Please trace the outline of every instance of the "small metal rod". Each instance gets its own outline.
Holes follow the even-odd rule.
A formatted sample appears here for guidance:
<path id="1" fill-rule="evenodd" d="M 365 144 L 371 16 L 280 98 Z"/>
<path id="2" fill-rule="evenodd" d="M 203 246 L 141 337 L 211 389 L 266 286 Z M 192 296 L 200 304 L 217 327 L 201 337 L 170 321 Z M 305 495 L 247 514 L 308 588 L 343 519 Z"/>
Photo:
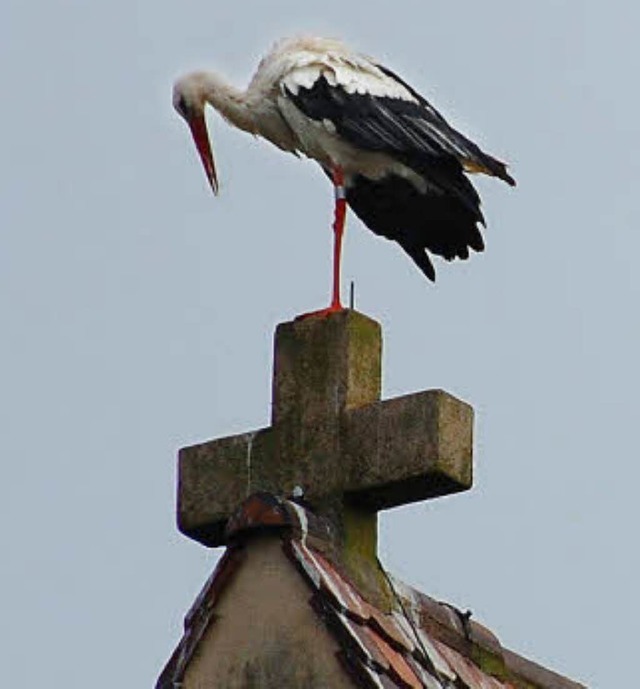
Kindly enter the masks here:
<path id="1" fill-rule="evenodd" d="M 352 311 L 355 307 L 355 285 L 353 280 L 350 281 L 349 303 L 349 307 Z"/>

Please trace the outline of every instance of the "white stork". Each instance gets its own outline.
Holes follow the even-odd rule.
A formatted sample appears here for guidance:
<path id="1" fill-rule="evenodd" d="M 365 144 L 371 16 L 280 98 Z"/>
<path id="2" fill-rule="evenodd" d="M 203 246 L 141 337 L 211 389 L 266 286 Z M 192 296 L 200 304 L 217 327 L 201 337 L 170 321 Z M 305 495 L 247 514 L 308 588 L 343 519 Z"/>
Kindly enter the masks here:
<path id="1" fill-rule="evenodd" d="M 333 293 L 328 312 L 342 309 L 340 298 L 340 265 L 346 203 L 373 232 L 398 242 L 430 281 L 436 278 L 427 250 L 448 260 L 468 258 L 470 248 L 481 252 L 485 245 L 477 223 L 484 224 L 479 196 L 464 172 L 478 172 L 498 177 L 511 185 L 516 185 L 503 163 L 487 154 L 456 130 L 416 91 L 393 72 L 370 58 L 354 52 L 338 40 L 310 37 L 282 39 L 261 62 L 246 91 L 236 89 L 212 72 L 193 72 L 174 83 L 173 106 L 188 123 L 213 192 L 218 193 L 218 180 L 203 112 L 208 102 L 230 123 L 257 136 L 264 137 L 282 150 L 316 159 L 335 186 Z"/>

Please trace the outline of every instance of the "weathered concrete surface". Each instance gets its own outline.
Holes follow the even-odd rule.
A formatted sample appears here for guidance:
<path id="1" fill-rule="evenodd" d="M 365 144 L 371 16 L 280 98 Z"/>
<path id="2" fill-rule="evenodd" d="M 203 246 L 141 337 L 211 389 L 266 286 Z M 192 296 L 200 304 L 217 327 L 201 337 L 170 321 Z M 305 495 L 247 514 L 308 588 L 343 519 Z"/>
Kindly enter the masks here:
<path id="1" fill-rule="evenodd" d="M 182 684 L 183 689 L 201 689 L 205 687 L 220 687 L 225 689 L 272 688 L 308 689 L 349 688 L 355 686 L 337 657 L 340 647 L 309 603 L 309 588 L 285 555 L 279 538 L 266 537 L 253 539 L 245 551 L 245 560 L 226 586 L 215 607 L 215 620 L 207 628 L 195 654 L 187 667 Z"/>
<path id="2" fill-rule="evenodd" d="M 422 392 L 380 402 L 382 335 L 379 324 L 353 311 L 278 325 L 275 340 L 272 427 L 182 449 L 179 456 L 178 517 L 180 531 L 208 545 L 224 544 L 224 523 L 244 498 L 259 490 L 290 497 L 298 487 L 312 508 L 331 517 L 336 526 L 338 540 L 346 543 L 354 532 L 363 538 L 362 523 L 375 530 L 376 519 L 367 518 L 365 513 L 467 489 L 472 485 L 472 407 L 440 390 Z M 371 543 L 375 555 L 376 534 L 363 540 Z"/>
<path id="3" fill-rule="evenodd" d="M 349 413 L 345 416 L 341 436 L 341 455 L 349 471 L 343 490 L 357 503 L 379 510 L 460 491 L 470 488 L 472 483 L 472 445 L 473 411 L 470 406 L 441 390 L 432 390 L 375 403 Z"/>
<path id="4" fill-rule="evenodd" d="M 315 423 L 335 425 L 336 416 L 345 410 L 360 407 L 380 399 L 382 340 L 380 324 L 356 312 L 346 310 L 327 317 L 306 319 L 280 324 L 275 333 L 272 424 L 287 426 L 298 434 L 313 432 Z"/>

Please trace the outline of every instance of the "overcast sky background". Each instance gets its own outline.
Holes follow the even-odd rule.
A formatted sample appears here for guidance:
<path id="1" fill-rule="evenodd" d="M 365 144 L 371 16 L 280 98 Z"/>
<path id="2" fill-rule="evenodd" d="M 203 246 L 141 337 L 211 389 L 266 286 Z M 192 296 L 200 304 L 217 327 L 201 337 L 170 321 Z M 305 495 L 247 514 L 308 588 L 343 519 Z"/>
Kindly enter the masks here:
<path id="1" fill-rule="evenodd" d="M 403 75 L 457 126 L 498 157 L 508 160 L 520 186 L 515 191 L 494 180 L 478 180 L 488 222 L 486 253 L 466 263 L 437 264 L 438 284 L 431 286 L 396 245 L 371 235 L 352 215 L 348 221 L 344 281 L 356 281 L 357 307 L 384 324 L 384 396 L 442 386 L 476 408 L 476 487 L 466 494 L 394 510 L 381 516 L 381 557 L 391 571 L 426 592 L 472 611 L 506 646 L 594 687 L 629 686 L 629 664 L 636 656 L 638 614 L 638 409 L 640 168 L 639 3 L 564 0 L 463 2 L 395 0 L 388 4 L 354 1 L 204 2 L 5 0 L 0 13 L 2 108 L 0 134 L 0 319 L 0 409 L 3 468 L 0 653 L 6 687 L 151 687 L 180 637 L 183 616 L 220 555 L 179 536 L 174 524 L 175 454 L 180 446 L 265 425 L 269 418 L 272 334 L 277 323 L 326 304 L 329 286 L 331 191 L 320 169 L 209 118 L 223 193 L 211 196 L 186 129 L 171 108 L 171 83 L 186 70 L 212 67 L 244 85 L 273 39 L 303 31 L 342 37 Z"/>

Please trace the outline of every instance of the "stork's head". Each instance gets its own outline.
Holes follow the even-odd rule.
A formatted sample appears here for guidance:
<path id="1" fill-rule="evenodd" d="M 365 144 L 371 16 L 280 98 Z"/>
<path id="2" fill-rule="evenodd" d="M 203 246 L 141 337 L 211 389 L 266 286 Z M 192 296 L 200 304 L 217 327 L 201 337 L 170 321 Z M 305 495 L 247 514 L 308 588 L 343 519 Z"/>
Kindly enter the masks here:
<path id="1" fill-rule="evenodd" d="M 219 187 L 215 165 L 207 129 L 204 111 L 206 102 L 206 90 L 205 81 L 201 73 L 192 73 L 180 78 L 175 82 L 173 92 L 173 104 L 176 111 L 188 124 L 201 159 L 210 185 L 216 195 Z"/>

